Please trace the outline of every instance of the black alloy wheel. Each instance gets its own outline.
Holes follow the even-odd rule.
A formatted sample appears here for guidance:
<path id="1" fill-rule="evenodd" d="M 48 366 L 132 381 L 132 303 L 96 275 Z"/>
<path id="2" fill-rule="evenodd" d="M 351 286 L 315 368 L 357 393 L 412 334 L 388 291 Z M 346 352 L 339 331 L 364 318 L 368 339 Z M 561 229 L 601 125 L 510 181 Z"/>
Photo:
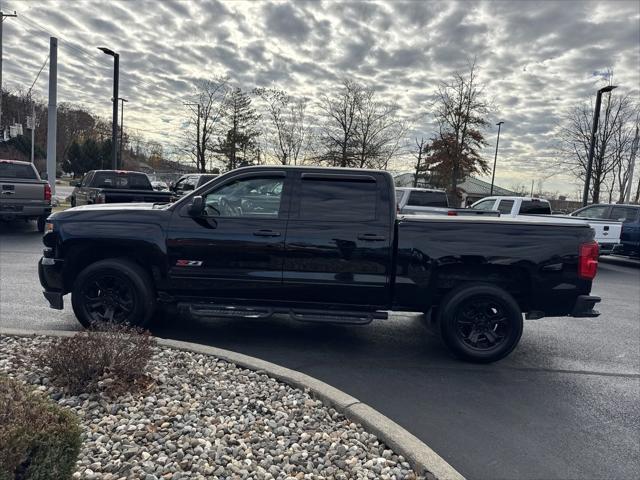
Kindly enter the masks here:
<path id="1" fill-rule="evenodd" d="M 511 295 L 502 288 L 488 284 L 469 284 L 455 289 L 445 296 L 438 308 L 438 320 L 441 336 L 445 344 L 453 354 L 464 360 L 479 363 L 490 363 L 506 357 L 518 345 L 523 329 L 523 318 L 519 305 Z"/>

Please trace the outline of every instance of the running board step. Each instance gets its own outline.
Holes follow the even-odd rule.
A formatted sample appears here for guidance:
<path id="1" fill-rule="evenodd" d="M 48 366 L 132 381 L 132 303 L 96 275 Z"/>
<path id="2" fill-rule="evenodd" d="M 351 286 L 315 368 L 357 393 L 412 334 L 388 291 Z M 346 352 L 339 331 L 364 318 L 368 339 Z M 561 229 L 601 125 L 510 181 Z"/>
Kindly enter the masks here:
<path id="1" fill-rule="evenodd" d="M 223 318 L 249 318 L 256 319 L 269 318 L 274 312 L 270 309 L 262 308 L 242 307 L 227 305 L 222 305 L 206 304 L 202 305 L 194 304 L 179 304 L 180 311 L 186 313 L 194 318 L 208 318 L 212 317 Z"/>
<path id="2" fill-rule="evenodd" d="M 178 309 L 180 313 L 197 319 L 216 318 L 232 318 L 265 319 L 275 314 L 287 315 L 294 320 L 304 322 L 310 322 L 365 325 L 376 319 L 388 319 L 388 313 L 379 311 L 374 312 L 309 309 L 291 309 L 284 307 L 273 307 L 229 305 L 206 303 L 178 303 Z"/>

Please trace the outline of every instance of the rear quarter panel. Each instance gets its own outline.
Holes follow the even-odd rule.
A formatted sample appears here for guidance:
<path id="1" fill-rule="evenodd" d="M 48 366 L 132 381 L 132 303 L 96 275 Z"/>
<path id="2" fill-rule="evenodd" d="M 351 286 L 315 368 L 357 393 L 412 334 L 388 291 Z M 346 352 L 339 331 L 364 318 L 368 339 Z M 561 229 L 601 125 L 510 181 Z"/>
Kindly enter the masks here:
<path id="1" fill-rule="evenodd" d="M 593 231 L 585 226 L 563 226 L 508 222 L 462 221 L 454 219 L 416 221 L 401 220 L 398 224 L 398 244 L 394 298 L 394 310 L 426 311 L 430 306 L 439 302 L 447 291 L 464 282 L 486 282 L 496 284 L 512 293 L 524 311 L 541 310 L 548 315 L 562 315 L 570 313 L 577 295 L 590 293 L 591 282 L 579 279 L 577 273 L 579 244 L 593 239 Z"/>

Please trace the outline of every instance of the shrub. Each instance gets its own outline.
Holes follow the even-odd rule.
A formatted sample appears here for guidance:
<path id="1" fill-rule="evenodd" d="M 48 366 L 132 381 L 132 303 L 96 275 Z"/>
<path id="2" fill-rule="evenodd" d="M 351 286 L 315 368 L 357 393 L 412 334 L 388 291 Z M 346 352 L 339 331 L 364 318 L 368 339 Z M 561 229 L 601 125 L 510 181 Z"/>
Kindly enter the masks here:
<path id="1" fill-rule="evenodd" d="M 149 333 L 137 328 L 111 323 L 93 324 L 91 329 L 78 333 L 71 337 L 54 340 L 38 357 L 37 361 L 40 366 L 48 368 L 53 381 L 73 394 L 103 391 L 117 395 L 126 391 L 137 390 L 150 384 L 149 379 L 146 375 L 146 367 L 153 353 L 155 342 Z"/>
<path id="2" fill-rule="evenodd" d="M 81 430 L 77 419 L 73 413 L 55 404 L 51 401 L 30 391 L 25 385 L 6 376 L 0 376 L 0 480 L 61 480 L 71 478 L 81 446 Z"/>

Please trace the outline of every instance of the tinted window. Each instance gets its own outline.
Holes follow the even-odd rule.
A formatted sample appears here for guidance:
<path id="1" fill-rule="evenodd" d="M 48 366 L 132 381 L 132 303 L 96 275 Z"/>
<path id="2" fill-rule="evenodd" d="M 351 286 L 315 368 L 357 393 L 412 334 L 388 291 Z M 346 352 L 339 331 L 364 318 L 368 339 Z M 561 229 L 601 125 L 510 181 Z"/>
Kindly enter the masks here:
<path id="1" fill-rule="evenodd" d="M 627 206 L 613 206 L 609 218 L 617 221 L 630 222 L 635 221 L 640 211 L 640 208 L 636 208 Z"/>
<path id="2" fill-rule="evenodd" d="M 205 211 L 209 216 L 230 217 L 268 217 L 277 218 L 279 214 L 281 201 L 282 189 L 284 178 L 251 177 L 251 178 L 240 179 L 224 185 L 205 196 Z"/>
<path id="3" fill-rule="evenodd" d="M 448 207 L 447 197 L 445 192 L 411 191 L 409 196 L 408 205 L 412 206 L 435 207 Z"/>
<path id="4" fill-rule="evenodd" d="M 300 219 L 309 220 L 340 221 L 347 221 L 358 222 L 374 220 L 376 216 L 376 208 L 378 193 L 375 180 L 363 178 L 363 180 L 312 178 L 302 178 L 300 198 Z"/>
<path id="5" fill-rule="evenodd" d="M 92 181 L 92 185 L 99 188 L 135 189 L 152 189 L 149 179 L 146 175 L 139 173 L 98 172 L 96 172 Z"/>
<path id="6" fill-rule="evenodd" d="M 588 218 L 601 219 L 605 217 L 608 207 L 609 206 L 604 205 L 602 206 L 594 206 L 586 208 L 576 213 L 575 212 L 575 216 L 584 218 Z"/>
<path id="7" fill-rule="evenodd" d="M 524 200 L 521 205 L 519 214 L 551 214 L 550 205 L 546 202 L 531 200 Z"/>
<path id="8" fill-rule="evenodd" d="M 4 162 L 0 161 L 0 177 L 9 178 L 37 179 L 36 173 L 32 165 L 28 164 L 20 164 L 8 162 Z"/>
<path id="9" fill-rule="evenodd" d="M 217 175 L 201 175 L 199 178 L 198 187 L 203 185 L 207 183 L 213 179 L 216 178 Z"/>
<path id="10" fill-rule="evenodd" d="M 493 207 L 495 203 L 495 199 L 490 199 L 492 200 L 484 200 L 479 202 L 472 207 L 473 209 L 484 210 L 493 210 Z"/>
<path id="11" fill-rule="evenodd" d="M 502 200 L 499 202 L 498 211 L 505 214 L 509 214 L 511 213 L 514 202 L 513 200 Z"/>

